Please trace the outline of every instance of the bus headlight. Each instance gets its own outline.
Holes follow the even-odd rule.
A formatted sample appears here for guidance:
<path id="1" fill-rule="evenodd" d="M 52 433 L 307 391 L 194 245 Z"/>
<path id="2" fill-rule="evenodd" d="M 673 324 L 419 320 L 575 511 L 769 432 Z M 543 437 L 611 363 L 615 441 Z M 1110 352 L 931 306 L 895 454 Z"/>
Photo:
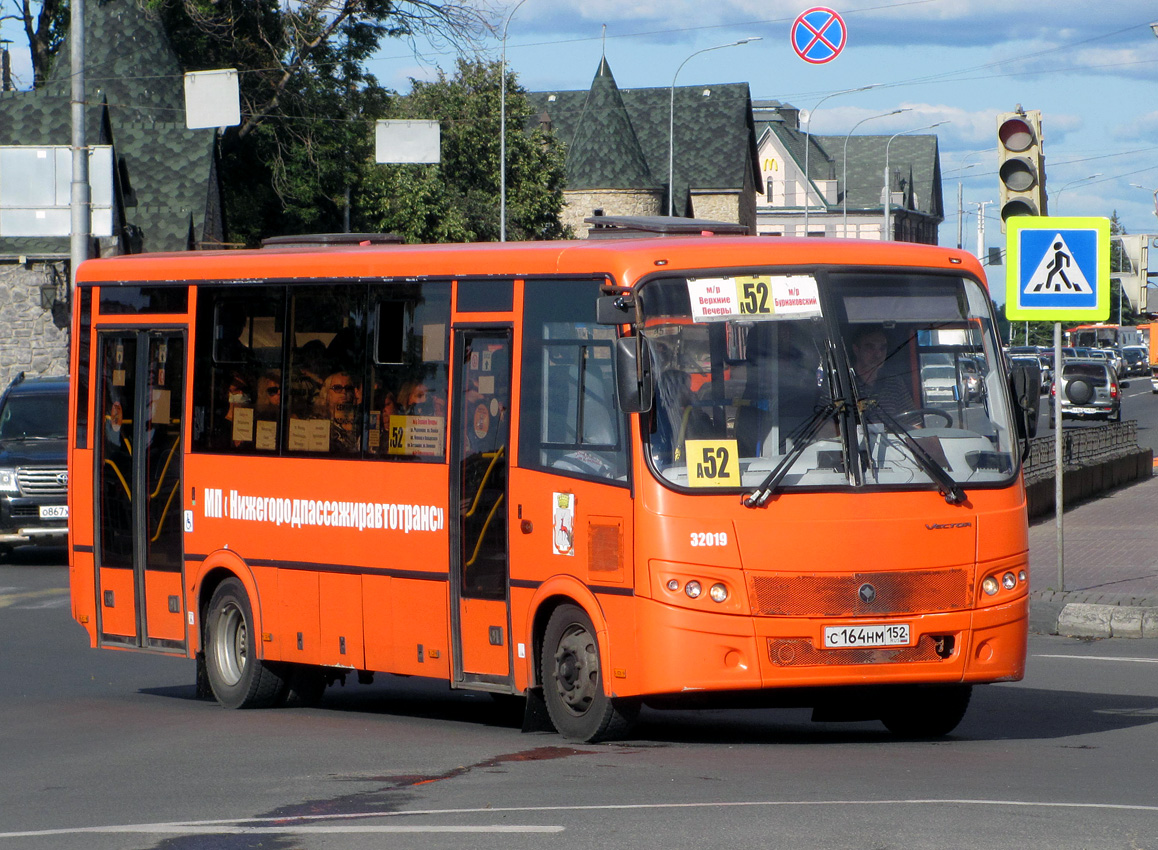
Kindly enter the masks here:
<path id="1" fill-rule="evenodd" d="M 1015 589 L 1017 582 L 1016 576 L 1011 572 L 1006 572 L 1002 577 L 1002 586 L 1007 590 Z"/>
<path id="2" fill-rule="evenodd" d="M 691 580 L 685 586 L 685 592 L 688 597 L 694 599 L 699 597 L 702 592 L 702 586 L 699 581 Z"/>
<path id="3" fill-rule="evenodd" d="M 999 589 L 999 585 L 997 581 L 994 577 L 990 576 L 985 578 L 982 584 L 983 590 L 987 595 L 992 596 L 996 594 Z"/>
<path id="4" fill-rule="evenodd" d="M 728 596 L 728 591 L 726 586 L 721 583 L 714 583 L 709 590 L 709 595 L 712 600 L 717 603 L 721 603 L 727 600 Z"/>

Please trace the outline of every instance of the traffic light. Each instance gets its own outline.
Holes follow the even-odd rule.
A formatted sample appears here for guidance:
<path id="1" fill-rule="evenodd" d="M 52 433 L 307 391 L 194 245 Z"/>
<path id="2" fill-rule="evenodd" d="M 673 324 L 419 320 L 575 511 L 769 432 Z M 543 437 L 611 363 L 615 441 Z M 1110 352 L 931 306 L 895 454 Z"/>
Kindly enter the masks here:
<path id="1" fill-rule="evenodd" d="M 1019 108 L 1017 112 L 999 114 L 997 118 L 998 138 L 1000 203 L 1003 233 L 1007 218 L 1018 215 L 1047 215 L 1047 200 L 1045 188 L 1045 174 L 1041 132 L 1041 116 L 1039 111 L 1024 111 Z"/>

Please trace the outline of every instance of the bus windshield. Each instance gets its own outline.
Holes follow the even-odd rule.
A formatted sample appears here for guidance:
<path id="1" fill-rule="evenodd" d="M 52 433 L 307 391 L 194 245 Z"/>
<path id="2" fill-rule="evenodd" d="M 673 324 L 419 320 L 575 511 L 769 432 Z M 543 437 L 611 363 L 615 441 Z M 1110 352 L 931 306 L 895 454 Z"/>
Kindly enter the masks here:
<path id="1" fill-rule="evenodd" d="M 960 501 L 964 486 L 1007 483 L 1018 467 L 1016 441 L 988 297 L 979 282 L 962 277 L 919 272 L 869 271 L 782 274 L 737 269 L 734 273 L 652 278 L 639 289 L 642 330 L 650 345 L 656 397 L 647 431 L 652 468 L 670 485 L 717 492 L 722 488 L 936 487 Z"/>

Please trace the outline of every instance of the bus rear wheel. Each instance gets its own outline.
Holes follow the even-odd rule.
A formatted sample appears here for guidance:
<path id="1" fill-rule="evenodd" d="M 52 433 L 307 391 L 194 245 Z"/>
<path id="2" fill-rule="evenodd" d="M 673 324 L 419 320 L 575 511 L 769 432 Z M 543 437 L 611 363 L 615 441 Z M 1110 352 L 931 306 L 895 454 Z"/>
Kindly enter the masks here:
<path id="1" fill-rule="evenodd" d="M 929 738 L 942 737 L 952 732 L 962 720 L 968 708 L 972 691 L 972 685 L 954 685 L 948 686 L 908 687 L 899 688 L 885 698 L 881 711 L 881 720 L 888 730 L 899 737 L 910 738 Z"/>
<path id="2" fill-rule="evenodd" d="M 545 703 L 552 723 L 557 731 L 565 737 L 589 743 L 625 737 L 638 715 L 639 705 L 637 701 L 609 697 L 604 691 L 598 643 L 593 625 L 587 614 L 578 606 L 567 604 L 559 607 L 552 614 L 545 631 L 541 661 L 541 678 Z"/>
<path id="3" fill-rule="evenodd" d="M 252 708 L 267 707 L 281 702 L 286 694 L 288 685 L 279 665 L 267 663 L 258 658 L 251 606 L 242 583 L 235 577 L 223 581 L 214 592 L 205 619 L 205 647 L 206 671 L 213 694 L 220 704 L 228 708 Z"/>

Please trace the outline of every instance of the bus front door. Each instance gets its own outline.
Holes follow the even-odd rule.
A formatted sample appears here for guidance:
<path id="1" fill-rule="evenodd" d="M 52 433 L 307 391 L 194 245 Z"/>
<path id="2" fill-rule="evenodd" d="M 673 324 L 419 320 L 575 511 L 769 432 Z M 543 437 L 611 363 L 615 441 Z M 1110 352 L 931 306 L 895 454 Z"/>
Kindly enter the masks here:
<path id="1" fill-rule="evenodd" d="M 469 329 L 455 331 L 455 350 L 458 361 L 453 399 L 451 460 L 452 470 L 451 616 L 454 654 L 454 682 L 462 686 L 498 690 L 511 683 L 509 579 L 507 526 L 510 407 L 511 338 L 508 330 Z"/>
<path id="2" fill-rule="evenodd" d="M 185 341 L 184 331 L 116 330 L 99 333 L 100 392 L 96 459 L 98 600 L 101 643 L 173 651 L 186 649 L 184 596 L 182 591 L 183 541 L 182 453 Z"/>

